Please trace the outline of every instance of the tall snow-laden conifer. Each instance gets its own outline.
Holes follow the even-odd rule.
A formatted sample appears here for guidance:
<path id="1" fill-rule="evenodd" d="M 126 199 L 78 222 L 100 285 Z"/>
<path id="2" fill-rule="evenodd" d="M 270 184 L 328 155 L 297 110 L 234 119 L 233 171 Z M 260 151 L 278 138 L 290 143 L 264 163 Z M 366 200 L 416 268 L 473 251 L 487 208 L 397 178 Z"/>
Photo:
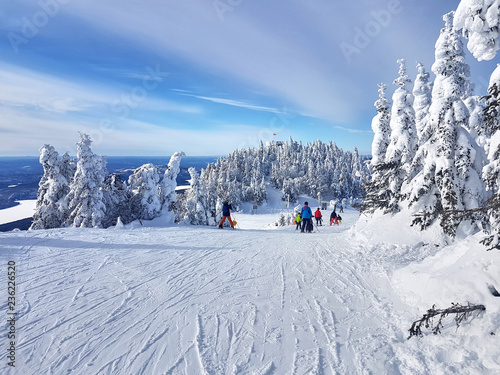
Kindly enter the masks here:
<path id="1" fill-rule="evenodd" d="M 70 190 L 67 197 L 69 214 L 66 220 L 66 224 L 76 227 L 101 227 L 103 218 L 105 217 L 105 205 L 103 201 L 103 197 L 102 188 L 104 180 L 107 174 L 105 158 L 94 154 L 90 147 L 92 141 L 89 136 L 85 134 L 81 134 L 77 146 L 77 165 L 75 174 L 70 186 Z"/>
<path id="2" fill-rule="evenodd" d="M 417 67 L 418 73 L 416 77 L 413 89 L 414 102 L 413 106 L 415 114 L 415 122 L 419 145 L 424 143 L 430 136 L 427 125 L 428 114 L 431 101 L 432 84 L 429 80 L 429 73 L 426 72 L 424 65 L 418 62 Z"/>
<path id="3" fill-rule="evenodd" d="M 38 196 L 35 212 L 33 216 L 33 221 L 30 229 L 48 229 L 61 227 L 67 214 L 66 209 L 66 205 L 64 199 L 69 190 L 69 186 L 68 181 L 61 171 L 63 161 L 59 157 L 53 146 L 45 144 L 40 150 L 40 156 L 39 160 L 43 167 L 44 173 L 39 183 Z M 64 156 L 64 161 L 67 159 Z M 70 177 L 68 173 L 67 177 Z"/>
<path id="4" fill-rule="evenodd" d="M 176 178 L 180 171 L 180 165 L 182 158 L 186 156 L 184 152 L 175 152 L 171 157 L 167 169 L 164 174 L 163 180 L 161 182 L 159 194 L 160 194 L 160 200 L 162 207 L 162 215 L 170 215 L 170 220 L 168 221 L 174 222 L 174 214 L 173 216 L 174 207 L 177 201 L 175 190 L 177 186 Z"/>
<path id="5" fill-rule="evenodd" d="M 135 170 L 133 174 L 129 178 L 129 183 L 132 196 L 131 199 L 131 206 L 132 214 L 138 219 L 151 220 L 159 216 L 161 212 L 162 205 L 159 198 L 159 187 L 158 185 L 160 177 L 158 167 L 150 163 L 143 165 Z"/>
<path id="6" fill-rule="evenodd" d="M 423 161 L 425 157 L 425 147 L 419 147 L 426 143 L 433 133 L 429 124 L 429 110 L 432 100 L 432 90 L 433 84 L 429 82 L 429 73 L 427 73 L 423 64 L 417 63 L 418 72 L 413 89 L 414 99 L 415 121 L 418 139 L 418 145 L 415 156 L 413 160 L 407 180 L 410 181 L 423 169 Z"/>
<path id="7" fill-rule="evenodd" d="M 374 104 L 377 110 L 377 114 L 372 121 L 372 129 L 374 133 L 374 138 L 372 144 L 372 158 L 370 162 L 372 173 L 370 182 L 365 185 L 366 194 L 363 204 L 363 210 L 371 212 L 381 208 L 387 208 L 389 203 L 388 187 L 387 180 L 383 178 L 386 165 L 385 160 L 386 151 L 390 141 L 390 132 L 391 102 L 385 96 L 385 92 L 387 85 L 382 83 L 378 85 L 379 98 Z M 333 184 L 332 188 L 339 190 L 338 184 Z"/>
<path id="8" fill-rule="evenodd" d="M 401 200 L 401 187 L 410 174 L 411 168 L 411 164 L 415 155 L 417 146 L 417 133 L 415 125 L 415 113 L 413 107 L 413 96 L 409 91 L 407 86 L 411 84 L 411 81 L 406 73 L 405 60 L 401 59 L 397 61 L 400 65 L 399 72 L 399 76 L 394 82 L 398 87 L 393 95 L 393 101 L 390 124 L 391 129 L 390 142 L 385 157 L 388 168 L 383 175 L 388 179 L 389 185 L 390 200 L 388 210 L 392 212 L 399 212 L 399 203 Z"/>
<path id="9" fill-rule="evenodd" d="M 371 165 L 374 170 L 377 165 L 385 162 L 385 156 L 390 140 L 390 129 L 391 107 L 391 102 L 385 96 L 385 92 L 387 85 L 382 83 L 378 85 L 379 99 L 374 104 L 377 110 L 377 115 L 373 118 L 371 126 L 374 133 L 374 137 L 372 145 L 372 154 Z"/>
<path id="10" fill-rule="evenodd" d="M 106 228 L 117 224 L 119 217 L 122 224 L 127 224 L 136 219 L 135 218 L 132 213 L 130 201 L 132 196 L 130 191 L 124 181 L 123 182 L 118 174 L 111 174 L 105 177 L 102 190 L 103 194 L 103 201 L 106 207 L 106 215 L 102 222 L 102 226 Z"/>
<path id="11" fill-rule="evenodd" d="M 500 30 L 500 0 L 462 0 L 458 6 L 456 12 L 454 19 L 454 28 L 461 31 L 468 40 L 467 46 L 469 50 L 479 61 L 484 60 L 490 60 L 494 58 L 499 48 L 499 43 L 498 39 Z"/>
<path id="12" fill-rule="evenodd" d="M 198 174 L 195 169 L 192 167 L 188 169 L 190 176 L 190 188 L 186 194 L 186 202 L 185 219 L 187 219 L 190 224 L 197 225 L 208 225 L 209 221 L 210 213 L 207 203 L 206 197 L 207 193 L 204 185 L 201 184 L 205 183 L 200 179 Z"/>
<path id="13" fill-rule="evenodd" d="M 484 134 L 490 138 L 487 145 L 488 157 L 488 163 L 483 169 L 483 179 L 486 183 L 487 190 L 492 195 L 487 204 L 490 208 L 488 211 L 489 229 L 489 234 L 483 243 L 491 249 L 493 248 L 500 249 L 500 66 L 498 66 L 491 76 L 488 91 L 490 97 L 487 102 L 487 106 L 485 110 Z"/>
<path id="14" fill-rule="evenodd" d="M 414 222 L 424 228 L 432 223 L 439 215 L 444 233 L 454 236 L 461 219 L 456 213 L 457 210 L 477 208 L 482 202 L 482 186 L 478 173 L 480 166 L 474 141 L 466 130 L 469 119 L 469 113 L 462 99 L 469 88 L 467 78 L 469 74 L 469 67 L 464 61 L 463 45 L 459 33 L 452 28 L 454 11 L 443 16 L 445 24 L 436 43 L 436 59 L 432 69 L 436 76 L 432 93 L 429 122 L 431 137 L 421 146 L 423 157 L 423 169 L 409 183 L 409 202 L 420 215 Z"/>

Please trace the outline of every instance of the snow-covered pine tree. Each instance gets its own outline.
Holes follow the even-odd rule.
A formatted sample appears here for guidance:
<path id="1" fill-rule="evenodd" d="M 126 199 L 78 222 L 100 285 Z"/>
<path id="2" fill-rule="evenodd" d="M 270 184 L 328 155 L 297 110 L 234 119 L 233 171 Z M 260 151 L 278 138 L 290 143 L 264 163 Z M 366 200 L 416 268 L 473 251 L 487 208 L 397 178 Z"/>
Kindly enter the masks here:
<path id="1" fill-rule="evenodd" d="M 48 229 L 61 227 L 65 219 L 66 213 L 66 204 L 64 199 L 69 190 L 69 185 L 67 180 L 61 171 L 62 164 L 66 159 L 61 160 L 53 146 L 46 144 L 40 148 L 40 156 L 39 160 L 43 167 L 44 173 L 39 183 L 38 196 L 36 206 L 36 210 L 33 216 L 33 221 L 30 229 Z"/>
<path id="2" fill-rule="evenodd" d="M 69 214 L 66 220 L 66 225 L 71 225 L 75 227 L 101 227 L 105 214 L 106 207 L 103 201 L 103 197 L 102 188 L 104 180 L 107 174 L 105 158 L 94 154 L 91 149 L 91 140 L 89 136 L 81 133 L 77 145 L 77 166 L 75 174 L 70 186 L 70 190 L 67 196 Z"/>
<path id="3" fill-rule="evenodd" d="M 61 157 L 61 159 L 59 165 L 60 172 L 66 180 L 68 184 L 68 185 L 71 183 L 76 172 L 76 163 L 75 159 L 72 159 L 66 151 Z M 68 187 L 68 193 L 69 191 L 69 186 Z"/>
<path id="4" fill-rule="evenodd" d="M 443 16 L 445 24 L 436 43 L 436 59 L 432 69 L 436 76 L 432 93 L 429 122 L 431 136 L 418 152 L 423 154 L 423 168 L 411 181 L 408 187 L 409 204 L 419 215 L 414 222 L 424 228 L 431 224 L 439 215 L 441 219 L 441 227 L 446 234 L 454 236 L 457 228 L 463 218 L 456 211 L 477 208 L 482 203 L 483 189 L 478 173 L 480 163 L 475 143 L 466 130 L 469 119 L 469 113 L 462 99 L 469 88 L 467 81 L 469 74 L 469 67 L 464 61 L 463 45 L 459 33 L 452 28 L 454 11 Z"/>
<path id="5" fill-rule="evenodd" d="M 479 133 L 487 138 L 489 138 L 498 131 L 500 130 L 500 64 L 494 71 L 491 76 L 488 89 L 488 95 L 486 102 L 486 106 L 483 113 L 484 117 L 483 127 L 480 129 Z"/>
<path id="6" fill-rule="evenodd" d="M 382 83 L 378 85 L 379 99 L 374 104 L 377 110 L 377 115 L 373 118 L 371 126 L 374 133 L 374 136 L 372 146 L 372 152 L 371 167 L 373 168 L 374 172 L 373 178 L 380 177 L 376 170 L 377 165 L 385 163 L 385 157 L 390 140 L 390 136 L 391 102 L 385 96 L 387 85 Z"/>
<path id="7" fill-rule="evenodd" d="M 385 96 L 386 84 L 382 83 L 378 85 L 379 98 L 374 104 L 377 110 L 377 115 L 373 118 L 371 126 L 374 133 L 372 145 L 372 158 L 370 161 L 370 166 L 372 171 L 371 180 L 365 185 L 366 195 L 364 199 L 363 206 L 364 211 L 372 212 L 379 208 L 388 208 L 389 197 L 387 193 L 388 184 L 386 180 L 382 178 L 385 168 L 385 156 L 390 140 L 390 132 L 391 102 Z M 341 188 L 334 182 L 331 187 L 335 190 L 339 190 Z M 337 198 L 341 194 L 336 194 Z"/>
<path id="8" fill-rule="evenodd" d="M 492 196 L 487 203 L 488 208 L 489 234 L 482 242 L 491 249 L 493 248 L 500 249 L 500 66 L 498 66 L 491 76 L 488 91 L 490 97 L 487 101 L 487 106 L 485 109 L 484 134 L 489 140 L 487 144 L 488 159 L 488 163 L 483 169 L 483 179 L 486 183 L 486 187 L 488 191 Z"/>
<path id="9" fill-rule="evenodd" d="M 190 175 L 190 188 L 186 194 L 186 199 L 185 203 L 186 207 L 185 219 L 187 219 L 190 224 L 197 225 L 209 225 L 210 211 L 207 202 L 207 190 L 204 184 L 204 180 L 200 178 L 194 167 L 190 167 L 188 171 Z"/>
<path id="10" fill-rule="evenodd" d="M 460 4 L 458 5 L 454 19 L 454 26 L 456 30 L 460 30 L 468 40 L 467 46 L 469 50 L 479 61 L 484 60 L 490 60 L 494 58 L 499 48 L 499 43 L 498 39 L 500 30 L 500 2 L 497 0 L 461 0 Z"/>
<path id="11" fill-rule="evenodd" d="M 391 113 L 390 125 L 391 131 L 390 139 L 385 158 L 385 162 L 387 167 L 382 178 L 387 179 L 388 183 L 388 191 L 390 195 L 390 199 L 387 212 L 399 212 L 399 203 L 403 198 L 401 192 L 403 184 L 410 174 L 411 170 L 411 164 L 415 155 L 417 147 L 417 133 L 415 125 L 415 113 L 413 107 L 413 96 L 409 91 L 407 86 L 412 83 L 406 72 L 405 59 L 398 60 L 399 68 L 399 77 L 393 82 L 398 86 L 393 95 L 393 103 Z"/>
<path id="12" fill-rule="evenodd" d="M 159 188 L 158 184 L 160 179 L 159 170 L 155 165 L 149 163 L 143 165 L 135 170 L 133 174 L 129 176 L 128 182 L 132 196 L 130 202 L 132 215 L 138 219 L 151 220 L 159 216 L 160 216 L 162 205 L 159 198 Z"/>
<path id="13" fill-rule="evenodd" d="M 167 220 L 173 223 L 174 221 L 174 213 L 175 205 L 177 201 L 177 197 L 175 191 L 177 184 L 176 180 L 178 175 L 180 171 L 180 165 L 182 158 L 186 156 L 184 152 L 175 152 L 171 157 L 166 171 L 165 171 L 163 179 L 162 179 L 159 192 L 160 196 L 160 200 L 162 207 L 162 216 L 171 216 Z"/>
<path id="14" fill-rule="evenodd" d="M 416 77 L 413 89 L 414 102 L 413 106 L 415 114 L 415 123 L 419 144 L 423 144 L 430 136 L 427 125 L 428 112 L 431 104 L 432 82 L 429 82 L 429 74 L 426 70 L 424 65 L 419 62 L 418 61 L 417 66 L 418 73 Z"/>
<path id="15" fill-rule="evenodd" d="M 119 217 L 122 224 L 127 224 L 136 219 L 132 214 L 131 207 L 131 193 L 124 181 L 121 180 L 120 175 L 114 173 L 107 176 L 104 181 L 102 190 L 103 194 L 103 201 L 106 207 L 106 215 L 102 222 L 102 227 L 107 228 L 116 224 Z"/>

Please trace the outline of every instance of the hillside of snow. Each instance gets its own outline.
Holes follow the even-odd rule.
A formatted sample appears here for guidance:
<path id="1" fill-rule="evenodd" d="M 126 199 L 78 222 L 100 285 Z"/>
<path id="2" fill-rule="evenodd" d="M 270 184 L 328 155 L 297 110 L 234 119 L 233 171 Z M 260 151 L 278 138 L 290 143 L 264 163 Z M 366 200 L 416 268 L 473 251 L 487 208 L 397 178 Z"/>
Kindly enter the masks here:
<path id="1" fill-rule="evenodd" d="M 0 254 L 2 265 L 0 310 L 7 312 L 7 262 L 16 261 L 16 368 L 9 367 L 4 353 L 1 374 L 349 374 L 500 374 L 500 299 L 489 292 L 488 285 L 500 286 L 499 252 L 488 252 L 471 239 L 450 246 L 443 243 L 437 231 L 417 232 L 410 228 L 401 228 L 396 217 L 371 220 L 349 208 L 340 226 L 320 226 L 313 234 L 300 234 L 294 226 L 274 227 L 278 213 L 255 215 L 235 213 L 240 229 L 219 229 L 204 226 L 134 227 L 99 229 L 62 229 L 0 233 Z M 424 330 L 424 337 L 407 339 L 409 326 L 434 304 L 443 309 L 452 302 L 485 304 L 486 312 L 475 313 L 457 329 L 452 316 L 446 317 L 442 334 L 434 336 L 429 330 Z M 1 325 L 4 350 L 8 325 L 5 318 Z"/>

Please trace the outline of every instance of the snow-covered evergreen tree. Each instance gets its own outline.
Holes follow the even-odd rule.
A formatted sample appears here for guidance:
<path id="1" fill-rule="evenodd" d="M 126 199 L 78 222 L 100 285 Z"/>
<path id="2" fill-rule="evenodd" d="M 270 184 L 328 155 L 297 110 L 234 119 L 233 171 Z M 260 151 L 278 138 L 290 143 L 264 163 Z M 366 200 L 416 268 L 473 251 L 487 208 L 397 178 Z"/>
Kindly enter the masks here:
<path id="1" fill-rule="evenodd" d="M 416 77 L 413 89 L 414 102 L 413 106 L 415 113 L 415 123 L 419 144 L 425 143 L 430 136 L 427 125 L 428 114 L 431 103 L 432 84 L 429 80 L 429 73 L 425 71 L 425 66 L 418 62 L 417 67 L 418 73 Z"/>
<path id="2" fill-rule="evenodd" d="M 399 86 L 393 94 L 393 103 L 391 113 L 390 125 L 391 129 L 390 141 L 385 158 L 385 162 L 388 167 L 385 172 L 383 178 L 388 180 L 388 189 L 390 196 L 390 200 L 388 210 L 392 212 L 396 212 L 400 209 L 398 205 L 401 200 L 401 188 L 411 171 L 411 164 L 415 155 L 417 147 L 417 133 L 415 125 L 415 113 L 413 107 L 413 96 L 409 91 L 407 86 L 412 83 L 407 74 L 405 60 L 398 60 L 399 66 L 399 76 L 393 83 Z"/>
<path id="3" fill-rule="evenodd" d="M 488 91 L 490 97 L 487 102 L 487 106 L 485 109 L 484 134 L 488 139 L 487 147 L 488 157 L 488 163 L 483 169 L 483 180 L 485 181 L 487 190 L 492 196 L 487 203 L 488 208 L 489 234 L 483 242 L 489 248 L 495 248 L 500 249 L 500 109 L 500 66 L 498 66 L 491 76 Z"/>
<path id="4" fill-rule="evenodd" d="M 209 223 L 210 211 L 206 199 L 206 187 L 202 185 L 204 182 L 199 176 L 194 167 L 190 167 L 188 171 L 190 175 L 190 188 L 186 194 L 185 207 L 186 205 L 185 217 L 191 225 L 208 225 Z"/>
<path id="5" fill-rule="evenodd" d="M 68 184 L 69 185 L 72 181 L 76 172 L 76 161 L 70 157 L 70 156 L 66 151 L 61 157 L 59 165 L 60 172 L 62 175 L 66 180 Z"/>
<path id="6" fill-rule="evenodd" d="M 484 117 L 483 127 L 478 132 L 488 138 L 500 130 L 500 64 L 494 71 L 491 76 L 488 89 L 488 95 L 486 102 L 486 106 L 483 113 Z"/>
<path id="7" fill-rule="evenodd" d="M 69 214 L 66 220 L 66 224 L 76 227 L 101 227 L 105 214 L 105 205 L 103 201 L 102 185 L 107 174 L 106 167 L 106 162 L 105 158 L 94 154 L 91 149 L 91 140 L 89 136 L 85 134 L 81 134 L 77 146 L 77 166 L 75 174 L 70 186 L 70 190 L 67 196 Z"/>
<path id="8" fill-rule="evenodd" d="M 178 175 L 180 171 L 180 165 L 182 158 L 186 156 L 184 152 L 175 152 L 171 157 L 167 168 L 162 179 L 159 192 L 160 196 L 160 200 L 162 207 L 162 215 L 165 216 L 165 220 L 173 223 L 175 218 L 174 215 L 175 206 L 177 201 L 177 197 L 175 191 L 177 184 L 176 180 Z"/>
<path id="9" fill-rule="evenodd" d="M 460 4 L 458 5 L 454 19 L 454 28 L 461 31 L 468 40 L 467 46 L 469 50 L 479 61 L 484 60 L 490 60 L 494 58 L 499 48 L 500 16 L 500 0 L 461 0 Z"/>
<path id="10" fill-rule="evenodd" d="M 453 29 L 453 11 L 444 16 L 445 25 L 436 44 L 436 60 L 432 67 L 436 77 L 432 93 L 429 122 L 431 137 L 421 146 L 423 157 L 423 169 L 409 183 L 409 202 L 421 215 L 414 221 L 424 227 L 429 225 L 440 215 L 441 225 L 445 233 L 453 236 L 462 218 L 453 213 L 458 210 L 477 208 L 483 201 L 482 183 L 479 178 L 480 160 L 478 162 L 477 146 L 466 130 L 469 119 L 469 113 L 462 99 L 469 88 L 467 81 L 469 74 L 469 67 L 464 61 L 463 45 L 458 32 Z"/>
<path id="11" fill-rule="evenodd" d="M 391 102 L 385 96 L 386 84 L 382 83 L 378 85 L 379 99 L 374 104 L 377 110 L 377 115 L 373 118 L 371 126 L 374 133 L 372 145 L 372 158 L 370 161 L 371 171 L 372 169 L 371 181 L 365 185 L 366 192 L 366 196 L 364 200 L 363 209 L 372 212 L 379 208 L 385 208 L 388 206 L 387 181 L 382 178 L 384 172 L 386 151 L 390 141 L 390 130 Z M 336 190 L 341 188 L 336 183 L 332 188 Z"/>
<path id="12" fill-rule="evenodd" d="M 48 229 L 61 227 L 67 214 L 66 209 L 66 204 L 64 199 L 69 190 L 69 186 L 68 181 L 61 171 L 61 167 L 66 161 L 66 157 L 61 160 L 56 150 L 51 145 L 45 144 L 40 150 L 40 163 L 42 164 L 44 172 L 39 184 L 38 195 L 36 210 L 33 216 L 33 221 L 30 229 Z"/>
<path id="13" fill-rule="evenodd" d="M 138 219 L 151 220 L 159 216 L 161 212 L 162 206 L 159 196 L 159 183 L 160 177 L 158 167 L 150 163 L 143 165 L 135 170 L 133 174 L 129 176 L 129 180 L 128 181 L 132 195 L 130 203 L 132 214 Z"/>
<path id="14" fill-rule="evenodd" d="M 132 213 L 131 208 L 131 198 L 132 196 L 128 187 L 118 174 L 109 174 L 104 180 L 102 189 L 103 195 L 103 199 L 106 209 L 106 215 L 102 222 L 102 226 L 106 228 L 117 224 L 118 218 L 122 224 L 127 224 L 133 221 L 135 218 Z"/>

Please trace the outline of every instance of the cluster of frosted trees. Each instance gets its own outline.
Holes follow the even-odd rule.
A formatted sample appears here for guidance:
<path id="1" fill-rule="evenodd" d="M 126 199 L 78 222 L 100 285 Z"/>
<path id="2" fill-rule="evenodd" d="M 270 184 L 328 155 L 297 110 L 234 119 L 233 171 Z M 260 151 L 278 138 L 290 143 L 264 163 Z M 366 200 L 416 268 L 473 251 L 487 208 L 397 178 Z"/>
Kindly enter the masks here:
<path id="1" fill-rule="evenodd" d="M 39 185 L 37 205 L 31 229 L 47 229 L 71 226 L 76 227 L 110 227 L 120 221 L 124 224 L 137 220 L 150 220 L 161 215 L 166 217 L 166 220 L 173 222 L 174 218 L 173 208 L 177 199 L 175 193 L 177 175 L 180 169 L 180 163 L 183 153 L 175 153 L 171 158 L 162 180 L 157 166 L 146 164 L 136 169 L 129 178 L 128 184 L 120 179 L 119 175 L 107 173 L 105 157 L 94 154 L 91 149 L 91 138 L 82 133 L 77 144 L 77 160 L 71 159 L 67 153 L 60 157 L 53 146 L 45 145 L 41 148 L 40 162 L 45 170 Z"/>
<path id="2" fill-rule="evenodd" d="M 288 142 L 273 142 L 264 147 L 262 141 L 258 148 L 238 150 L 210 165 L 198 175 L 195 170 L 191 168 L 191 188 L 186 194 L 184 215 L 190 223 L 200 225 L 213 224 L 220 215 L 222 203 L 226 200 L 237 206 L 244 202 L 265 202 L 267 198 L 266 186 L 268 185 L 282 192 L 282 200 L 294 203 L 300 194 L 327 199 L 360 198 L 364 195 L 363 187 L 370 173 L 366 162 L 368 158 L 359 156 L 356 148 L 353 153 L 345 152 L 333 143 L 323 143 L 319 141 L 305 145 L 290 138 Z"/>
<path id="3" fill-rule="evenodd" d="M 482 230 L 489 234 L 483 242 L 490 248 L 499 248 L 500 210 L 500 68 L 496 69 L 490 80 L 487 96 L 474 96 L 474 87 L 469 81 L 469 67 L 465 61 L 462 35 L 468 39 L 468 49 L 480 60 L 493 58 L 498 50 L 498 40 L 500 13 L 500 2 L 492 0 L 463 0 L 456 11 L 443 16 L 445 24 L 436 43 L 435 61 L 431 68 L 435 76 L 434 82 L 430 82 L 429 75 L 422 64 L 418 64 L 418 73 L 411 91 L 411 81 L 407 75 L 404 60 L 399 60 L 399 76 L 394 82 L 397 86 L 391 102 L 385 96 L 386 85 L 379 85 L 379 98 L 375 103 L 378 112 L 371 125 L 375 135 L 372 147 L 372 180 L 366 187 L 365 209 L 369 211 L 381 210 L 388 214 L 410 209 L 414 216 L 413 225 L 419 225 L 423 229 L 436 222 L 440 223 L 444 233 L 454 236 L 460 228 L 468 232 Z"/>

